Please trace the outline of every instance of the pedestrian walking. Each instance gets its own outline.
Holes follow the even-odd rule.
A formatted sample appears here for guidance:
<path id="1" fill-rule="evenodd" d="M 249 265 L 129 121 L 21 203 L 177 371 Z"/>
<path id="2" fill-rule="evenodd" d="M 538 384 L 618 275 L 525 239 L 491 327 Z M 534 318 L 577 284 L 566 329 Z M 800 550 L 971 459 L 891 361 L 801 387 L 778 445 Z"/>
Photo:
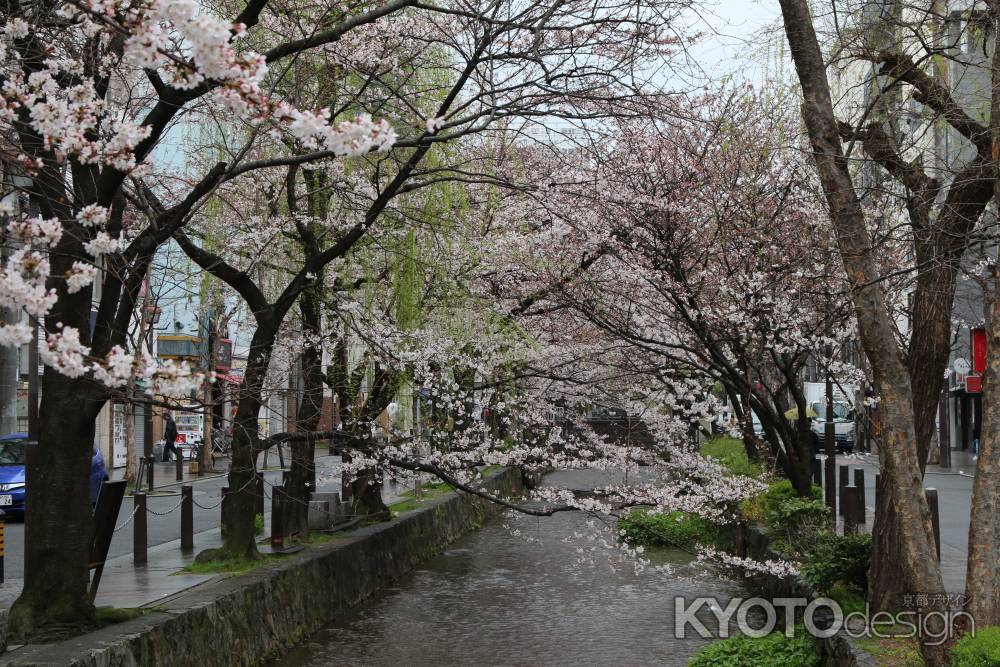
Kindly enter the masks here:
<path id="1" fill-rule="evenodd" d="M 181 456 L 179 450 L 176 448 L 175 443 L 178 434 L 176 425 L 170 412 L 166 413 L 166 420 L 164 436 L 163 463 L 170 460 L 171 451 L 179 457 Z"/>

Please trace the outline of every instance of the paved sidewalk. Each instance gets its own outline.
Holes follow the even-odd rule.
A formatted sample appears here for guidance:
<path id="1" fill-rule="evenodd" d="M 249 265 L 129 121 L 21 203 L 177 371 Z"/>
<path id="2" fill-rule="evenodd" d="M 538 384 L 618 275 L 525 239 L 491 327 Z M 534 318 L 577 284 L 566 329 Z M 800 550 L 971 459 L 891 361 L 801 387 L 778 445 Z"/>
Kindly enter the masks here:
<path id="1" fill-rule="evenodd" d="M 195 549 L 182 552 L 180 544 L 179 484 L 173 481 L 168 485 L 153 487 L 165 493 L 150 496 L 149 508 L 157 513 L 148 513 L 148 562 L 143 565 L 134 565 L 132 551 L 133 529 L 131 519 L 133 505 L 131 497 L 126 497 L 121 509 L 116 530 L 99 588 L 96 605 L 126 608 L 153 606 L 172 596 L 217 577 L 232 576 L 227 574 L 197 575 L 180 572 L 200 551 L 223 545 L 219 525 L 220 488 L 226 484 L 226 475 L 220 474 L 184 481 L 193 485 L 195 508 Z M 7 577 L 0 587 L 0 608 L 8 608 L 19 594 L 23 584 L 23 524 L 10 524 L 7 528 Z M 317 455 L 317 486 L 320 491 L 340 492 L 340 457 Z M 274 467 L 265 470 L 265 536 L 270 534 L 270 498 L 272 485 L 281 483 L 282 469 Z M 388 504 L 398 501 L 403 490 L 387 484 L 383 489 L 383 497 Z M 269 544 L 264 540 L 259 546 L 262 553 L 270 552 Z M 268 462 L 277 465 L 277 457 L 271 457 Z"/>
<path id="2" fill-rule="evenodd" d="M 200 476 L 189 471 L 189 461 L 185 461 L 182 470 L 182 481 L 177 481 L 176 476 L 176 463 L 172 461 L 164 463 L 159 461 L 154 463 L 153 486 L 154 490 L 162 488 L 169 488 L 179 484 L 193 483 L 202 480 L 216 478 L 227 474 L 229 463 L 229 458 L 215 460 L 216 469 Z M 125 478 L 125 468 L 117 468 L 110 472 L 110 477 L 113 482 Z M 148 481 L 144 480 L 143 485 L 143 490 L 148 490 Z"/>
<path id="3" fill-rule="evenodd" d="M 969 451 L 951 450 L 952 466 L 947 469 L 931 464 L 927 466 L 924 481 L 925 488 L 936 488 L 938 492 L 941 541 L 941 566 L 945 587 L 948 593 L 964 593 L 973 477 L 976 466 Z M 865 468 L 866 530 L 870 532 L 874 518 L 875 494 L 875 475 L 879 470 L 878 456 L 874 454 L 837 455 L 837 464 Z M 853 471 L 850 479 L 853 484 Z"/>

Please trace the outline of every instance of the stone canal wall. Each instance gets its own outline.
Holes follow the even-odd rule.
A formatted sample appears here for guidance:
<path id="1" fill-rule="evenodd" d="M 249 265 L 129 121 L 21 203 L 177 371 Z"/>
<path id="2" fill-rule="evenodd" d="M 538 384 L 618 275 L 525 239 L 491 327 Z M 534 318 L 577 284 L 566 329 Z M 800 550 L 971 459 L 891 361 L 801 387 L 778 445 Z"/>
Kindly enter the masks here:
<path id="1" fill-rule="evenodd" d="M 474 529 L 499 508 L 482 499 L 453 493 L 427 502 L 427 506 L 387 522 L 354 530 L 334 540 L 247 573 L 213 580 L 173 597 L 152 613 L 59 643 L 25 647 L 0 658 L 2 665 L 69 665 L 84 667 L 176 666 L 186 665 L 230 667 L 240 665 L 259 665 L 343 614 L 378 590 L 395 581 L 469 531 Z M 513 495 L 521 492 L 523 481 L 519 470 L 504 469 L 488 477 L 483 486 L 499 495 Z"/>

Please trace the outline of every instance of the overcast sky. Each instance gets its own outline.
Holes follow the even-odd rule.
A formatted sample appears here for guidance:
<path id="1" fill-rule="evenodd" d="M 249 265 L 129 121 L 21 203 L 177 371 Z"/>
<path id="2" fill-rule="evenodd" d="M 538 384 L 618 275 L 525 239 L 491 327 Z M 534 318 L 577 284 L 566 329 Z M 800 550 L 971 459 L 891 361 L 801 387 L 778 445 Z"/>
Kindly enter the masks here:
<path id="1" fill-rule="evenodd" d="M 779 50 L 783 49 L 783 35 L 776 29 L 780 27 L 780 11 L 777 0 L 722 0 L 701 12 L 701 18 L 711 32 L 705 36 L 701 44 L 692 49 L 692 54 L 705 70 L 714 77 L 729 74 L 759 83 L 766 73 L 773 76 L 782 59 L 779 55 Z"/>

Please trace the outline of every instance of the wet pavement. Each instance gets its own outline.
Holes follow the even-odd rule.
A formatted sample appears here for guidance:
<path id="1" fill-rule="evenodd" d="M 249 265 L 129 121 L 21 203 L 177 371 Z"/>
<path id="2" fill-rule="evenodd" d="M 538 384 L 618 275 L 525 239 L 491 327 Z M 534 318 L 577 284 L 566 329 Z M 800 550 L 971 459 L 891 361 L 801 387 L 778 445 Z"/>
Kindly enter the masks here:
<path id="1" fill-rule="evenodd" d="M 221 533 L 219 529 L 221 490 L 227 483 L 225 475 L 206 476 L 183 481 L 193 486 L 195 546 L 193 551 L 182 551 L 180 547 L 180 484 L 166 483 L 167 477 L 154 476 L 154 480 L 163 479 L 165 486 L 155 485 L 156 493 L 148 496 L 147 533 L 148 563 L 137 566 L 133 561 L 132 496 L 124 498 L 96 600 L 96 605 L 127 608 L 154 605 L 166 598 L 217 576 L 179 573 L 201 550 L 222 546 Z M 9 607 L 19 594 L 23 583 L 23 523 L 11 523 L 6 526 L 5 580 L 0 586 L 0 607 Z M 319 491 L 340 491 L 340 462 L 339 457 L 317 456 L 317 486 Z M 271 468 L 264 471 L 265 483 L 265 535 L 270 535 L 270 486 L 281 483 L 282 469 Z M 383 493 L 387 503 L 394 502 L 399 496 L 388 486 Z M 165 470 L 173 471 L 173 464 L 162 464 Z M 271 457 L 269 464 L 277 464 L 275 457 Z"/>
<path id="2" fill-rule="evenodd" d="M 924 480 L 924 488 L 936 488 L 938 493 L 941 540 L 941 567 L 946 591 L 950 593 L 964 593 L 973 479 L 975 464 L 970 451 L 951 450 L 952 466 L 945 469 L 938 465 L 928 464 Z M 865 468 L 866 531 L 871 532 L 874 517 L 875 499 L 875 474 L 879 471 L 878 456 L 873 454 L 837 455 L 837 464 Z M 853 484 L 853 471 L 850 477 Z"/>

